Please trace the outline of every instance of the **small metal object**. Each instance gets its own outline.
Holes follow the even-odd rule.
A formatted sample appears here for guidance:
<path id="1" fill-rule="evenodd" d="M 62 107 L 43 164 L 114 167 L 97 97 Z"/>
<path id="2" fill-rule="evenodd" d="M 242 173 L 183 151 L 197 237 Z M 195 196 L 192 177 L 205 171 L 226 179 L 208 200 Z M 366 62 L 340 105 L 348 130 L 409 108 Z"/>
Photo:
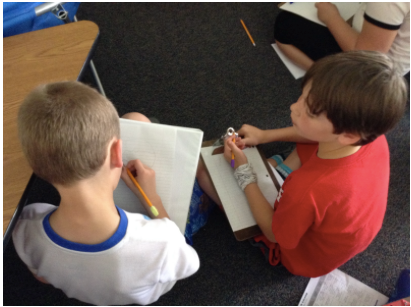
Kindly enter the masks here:
<path id="1" fill-rule="evenodd" d="M 35 8 L 35 12 L 36 16 L 40 16 L 49 12 L 52 12 L 57 18 L 61 20 L 65 23 L 70 23 L 71 21 L 68 16 L 68 12 L 64 9 L 63 4 L 66 2 L 47 2 L 45 3 L 40 5 Z"/>
<path id="2" fill-rule="evenodd" d="M 51 11 L 56 9 L 56 7 L 60 6 L 66 2 L 46 2 L 36 7 L 35 8 L 35 12 L 36 16 L 40 16 Z"/>
<path id="3" fill-rule="evenodd" d="M 235 132 L 234 128 L 230 127 L 227 129 L 226 136 L 226 137 L 231 136 L 235 133 Z"/>
<path id="4" fill-rule="evenodd" d="M 68 13 L 64 8 L 60 2 L 56 7 L 54 7 L 51 11 L 57 18 L 61 20 L 65 23 L 69 23 L 71 22 L 68 16 Z"/>
<path id="5" fill-rule="evenodd" d="M 223 135 L 212 145 L 215 146 L 220 146 L 224 145 L 224 140 L 228 137 L 232 136 L 234 133 L 236 138 L 238 137 L 238 133 L 235 132 L 234 128 L 230 127 L 229 127 L 224 135 Z"/>

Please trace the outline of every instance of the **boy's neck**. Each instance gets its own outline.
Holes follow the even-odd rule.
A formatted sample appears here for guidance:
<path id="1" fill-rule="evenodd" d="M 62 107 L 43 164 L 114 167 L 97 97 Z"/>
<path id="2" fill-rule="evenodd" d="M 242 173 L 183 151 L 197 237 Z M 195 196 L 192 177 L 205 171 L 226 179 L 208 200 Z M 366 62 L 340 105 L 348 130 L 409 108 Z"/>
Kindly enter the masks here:
<path id="1" fill-rule="evenodd" d="M 50 217 L 50 224 L 54 231 L 62 237 L 70 241 L 86 244 L 97 244 L 103 242 L 112 236 L 117 229 L 120 221 L 120 217 L 113 200 L 113 187 L 106 182 L 100 182 L 94 178 L 90 179 L 82 180 L 78 183 L 69 187 L 57 187 L 61 197 L 61 202 L 58 208 Z"/>
<path id="2" fill-rule="evenodd" d="M 319 143 L 319 147 L 318 149 L 317 156 L 322 159 L 337 159 L 347 157 L 358 152 L 361 147 L 362 146 L 350 145 L 343 145 L 339 143 L 329 142 L 331 143 Z"/>

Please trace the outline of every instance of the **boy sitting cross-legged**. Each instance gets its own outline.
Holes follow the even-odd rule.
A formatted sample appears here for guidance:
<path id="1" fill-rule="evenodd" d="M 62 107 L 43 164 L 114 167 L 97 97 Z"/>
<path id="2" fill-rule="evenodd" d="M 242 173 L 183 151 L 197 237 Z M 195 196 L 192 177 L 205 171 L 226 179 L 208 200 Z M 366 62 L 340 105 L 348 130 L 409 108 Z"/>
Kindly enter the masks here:
<path id="1" fill-rule="evenodd" d="M 356 51 L 333 55 L 320 60 L 311 67 L 302 81 L 302 95 L 291 107 L 292 127 L 269 130 L 262 130 L 245 124 L 237 133 L 244 138 L 234 144 L 230 138 L 225 141 L 225 156 L 227 161 L 231 162 L 231 152 L 235 155 L 235 170 L 234 174 L 245 194 L 254 217 L 264 235 L 253 238 L 257 242 L 262 243 L 271 250 L 270 264 L 274 265 L 280 262 L 293 274 L 309 277 L 315 277 L 327 274 L 367 248 L 381 228 L 387 203 L 389 176 L 389 150 L 384 133 L 393 128 L 403 115 L 407 99 L 407 88 L 404 79 L 395 69 L 393 61 L 383 54 L 376 52 Z M 287 176 L 272 209 L 259 189 L 253 171 L 241 149 L 248 145 L 256 145 L 275 141 L 297 142 L 297 148 L 283 161 L 278 157 L 267 160 Z M 197 176 L 203 189 L 216 203 L 221 203 L 201 164 Z"/>

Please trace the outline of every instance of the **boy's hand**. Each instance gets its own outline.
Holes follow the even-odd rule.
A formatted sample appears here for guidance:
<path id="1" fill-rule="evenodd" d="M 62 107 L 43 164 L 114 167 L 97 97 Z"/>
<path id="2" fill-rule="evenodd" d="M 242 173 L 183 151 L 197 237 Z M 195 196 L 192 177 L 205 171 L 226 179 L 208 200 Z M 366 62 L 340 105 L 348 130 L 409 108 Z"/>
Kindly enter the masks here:
<path id="1" fill-rule="evenodd" d="M 235 160 L 234 169 L 235 169 L 240 166 L 247 163 L 248 161 L 246 156 L 242 150 L 238 147 L 237 146 L 237 142 L 235 145 L 233 141 L 234 137 L 230 137 L 225 140 L 224 151 L 224 156 L 227 162 L 231 164 L 232 154 L 233 152 L 234 154 L 234 162 Z"/>
<path id="2" fill-rule="evenodd" d="M 127 166 L 123 166 L 121 177 L 126 184 L 140 200 L 142 204 L 146 204 L 145 207 L 148 213 L 152 218 L 156 218 L 160 219 L 165 217 L 169 219 L 169 217 L 163 205 L 160 197 L 157 193 L 156 190 L 155 171 L 143 164 L 139 159 L 128 161 Z M 146 201 L 138 189 L 134 184 L 130 178 L 127 172 L 127 168 L 129 169 L 152 204 L 157 210 L 159 214 L 156 216 L 153 215 Z"/>
<path id="3" fill-rule="evenodd" d="M 121 177 L 128 187 L 137 195 L 141 194 L 130 178 L 127 173 L 126 168 L 128 168 L 131 172 L 142 189 L 149 199 L 157 197 L 155 175 L 155 171 L 143 164 L 140 160 L 136 159 L 137 160 L 132 160 L 128 162 L 126 166 L 123 166 Z"/>
<path id="4" fill-rule="evenodd" d="M 244 124 L 239 131 L 236 132 L 240 135 L 238 136 L 243 136 L 242 142 L 247 146 L 255 146 L 263 142 L 263 135 L 264 131 L 260 129 L 250 125 Z"/>
<path id="5" fill-rule="evenodd" d="M 318 2 L 314 4 L 317 9 L 317 13 L 318 19 L 324 23 L 324 24 L 328 25 L 329 21 L 337 18 L 341 15 L 340 14 L 337 7 L 333 4 L 329 2 Z"/>

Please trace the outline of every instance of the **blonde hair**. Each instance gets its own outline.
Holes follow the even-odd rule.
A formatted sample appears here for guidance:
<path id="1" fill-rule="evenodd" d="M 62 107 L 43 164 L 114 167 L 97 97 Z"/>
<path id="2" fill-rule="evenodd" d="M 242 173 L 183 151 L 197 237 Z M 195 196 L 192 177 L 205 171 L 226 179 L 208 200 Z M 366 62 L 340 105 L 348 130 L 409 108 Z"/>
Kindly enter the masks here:
<path id="1" fill-rule="evenodd" d="M 92 88 L 79 82 L 58 82 L 40 86 L 33 90 L 26 98 L 20 108 L 18 116 L 18 125 L 19 137 L 23 151 L 35 174 L 53 184 L 70 185 L 80 180 L 93 176 L 102 166 L 106 158 L 109 143 L 114 137 L 119 138 L 120 134 L 118 113 L 112 103 Z"/>
<path id="2" fill-rule="evenodd" d="M 302 83 L 303 87 L 312 79 L 312 85 L 307 103 L 311 113 L 317 115 L 325 111 L 327 118 L 332 122 L 335 134 L 346 133 L 358 133 L 362 139 L 355 145 L 364 145 L 372 141 L 382 134 L 386 133 L 395 126 L 404 114 L 407 100 L 407 85 L 403 77 L 399 73 L 395 62 L 386 55 L 375 51 L 349 51 L 326 57 L 314 63 L 305 76 Z"/>

